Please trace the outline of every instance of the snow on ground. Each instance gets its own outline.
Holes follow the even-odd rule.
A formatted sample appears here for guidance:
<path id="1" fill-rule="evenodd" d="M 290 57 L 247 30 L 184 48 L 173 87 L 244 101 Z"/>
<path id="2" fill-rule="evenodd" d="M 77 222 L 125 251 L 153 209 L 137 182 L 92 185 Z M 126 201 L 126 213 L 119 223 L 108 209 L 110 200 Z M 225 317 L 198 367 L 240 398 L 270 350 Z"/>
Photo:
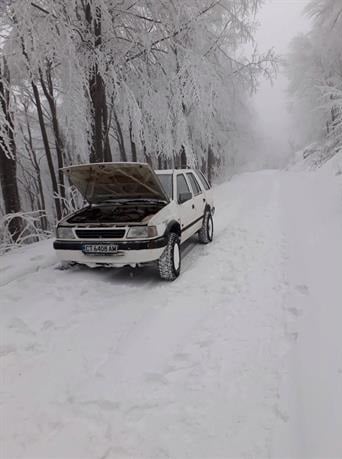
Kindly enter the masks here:
<path id="1" fill-rule="evenodd" d="M 216 189 L 217 212 L 215 241 L 209 246 L 199 246 L 194 239 L 183 248 L 183 273 L 173 284 L 162 283 L 152 269 L 133 271 L 129 269 L 111 270 L 80 267 L 65 271 L 57 270 L 50 243 L 30 247 L 0 258 L 0 411 L 0 457 L 7 458 L 191 458 L 342 457 L 341 422 L 342 404 L 342 335 L 340 331 L 342 320 L 342 187 L 341 176 L 324 173 L 266 171 L 242 175 Z"/>
<path id="2" fill-rule="evenodd" d="M 33 273 L 57 263 L 50 239 L 43 242 L 33 244 L 29 247 L 24 249 L 20 248 L 0 257 L 0 287 L 26 276 L 27 275 Z"/>
<path id="3" fill-rule="evenodd" d="M 283 405 L 287 411 L 288 422 L 283 424 L 275 435 L 273 457 L 342 458 L 342 336 L 341 332 L 342 312 L 342 175 L 334 176 L 339 170 L 341 157 L 336 158 L 316 173 L 288 174 L 283 177 L 282 195 L 281 200 L 284 206 L 283 226 L 291 243 L 288 255 L 288 279 L 290 284 L 298 283 L 298 294 L 296 299 L 290 294 L 287 300 L 295 316 L 300 316 L 295 337 L 296 343 L 287 357 L 285 375 L 280 393 Z"/>

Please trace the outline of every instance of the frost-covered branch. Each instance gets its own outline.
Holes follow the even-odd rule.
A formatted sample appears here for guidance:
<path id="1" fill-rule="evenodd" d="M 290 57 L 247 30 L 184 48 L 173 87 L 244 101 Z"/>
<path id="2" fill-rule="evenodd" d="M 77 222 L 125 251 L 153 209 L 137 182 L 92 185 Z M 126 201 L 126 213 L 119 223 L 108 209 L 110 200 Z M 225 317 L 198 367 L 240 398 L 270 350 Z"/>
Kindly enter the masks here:
<path id="1" fill-rule="evenodd" d="M 212 176 L 225 164 L 237 163 L 240 142 L 249 130 L 250 116 L 248 106 L 249 93 L 255 89 L 261 76 L 272 77 L 277 62 L 272 51 L 261 56 L 256 50 L 248 59 L 243 53 L 244 44 L 254 48 L 255 15 L 261 0 L 172 0 L 166 1 L 136 0 L 11 0 L 3 11 L 3 50 L 12 79 L 8 87 L 14 139 L 17 144 L 18 175 L 17 180 L 24 210 L 37 211 L 45 209 L 45 227 L 80 204 L 59 170 L 64 165 L 93 161 L 147 161 L 156 167 L 175 167 L 188 164 L 196 165 Z M 8 131 L 2 142 L 9 149 L 9 137 Z M 5 120 L 0 129 L 6 129 Z"/>
<path id="2" fill-rule="evenodd" d="M 340 0 L 311 0 L 305 11 L 312 20 L 312 29 L 308 34 L 299 36 L 293 41 L 290 55 L 286 64 L 290 81 L 290 90 L 293 100 L 294 115 L 301 118 L 302 131 L 306 132 L 301 142 L 311 142 L 315 140 L 320 142 L 327 146 L 332 151 L 338 151 L 342 143 L 342 51 L 341 38 L 342 16 L 342 6 Z"/>

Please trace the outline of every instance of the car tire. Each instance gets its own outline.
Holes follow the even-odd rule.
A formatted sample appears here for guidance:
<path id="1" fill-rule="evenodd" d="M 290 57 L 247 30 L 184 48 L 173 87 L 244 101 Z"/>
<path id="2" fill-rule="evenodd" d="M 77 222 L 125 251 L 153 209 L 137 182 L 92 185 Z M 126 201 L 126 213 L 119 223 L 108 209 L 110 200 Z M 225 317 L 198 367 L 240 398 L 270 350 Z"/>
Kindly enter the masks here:
<path id="1" fill-rule="evenodd" d="M 170 233 L 167 245 L 163 253 L 158 261 L 159 274 L 162 279 L 168 281 L 173 281 L 179 276 L 181 268 L 181 260 L 180 241 L 179 236 L 175 233 Z"/>
<path id="2" fill-rule="evenodd" d="M 214 229 L 213 218 L 210 211 L 206 211 L 203 219 L 202 228 L 198 231 L 199 242 L 203 244 L 207 244 L 213 241 Z"/>

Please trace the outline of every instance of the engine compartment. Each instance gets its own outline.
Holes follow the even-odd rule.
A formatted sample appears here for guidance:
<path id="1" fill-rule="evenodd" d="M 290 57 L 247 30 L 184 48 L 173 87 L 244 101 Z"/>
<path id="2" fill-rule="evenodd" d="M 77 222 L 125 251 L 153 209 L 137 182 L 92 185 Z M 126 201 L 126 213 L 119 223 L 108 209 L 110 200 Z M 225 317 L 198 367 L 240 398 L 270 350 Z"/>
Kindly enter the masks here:
<path id="1" fill-rule="evenodd" d="M 92 206 L 88 206 L 69 218 L 66 223 L 73 224 L 104 224 L 111 223 L 115 224 L 120 223 L 141 223 L 147 220 L 161 210 L 166 205 L 163 203 L 157 202 L 155 203 L 146 203 L 132 204 L 128 203 L 120 204 L 109 204 Z"/>

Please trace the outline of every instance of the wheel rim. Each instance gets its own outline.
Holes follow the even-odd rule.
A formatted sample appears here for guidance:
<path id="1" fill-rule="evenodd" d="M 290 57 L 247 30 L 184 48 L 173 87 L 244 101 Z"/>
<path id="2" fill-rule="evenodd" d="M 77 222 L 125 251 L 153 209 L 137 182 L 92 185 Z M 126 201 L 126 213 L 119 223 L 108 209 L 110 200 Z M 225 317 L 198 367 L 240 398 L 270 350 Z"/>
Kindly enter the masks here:
<path id="1" fill-rule="evenodd" d="M 174 246 L 173 255 L 173 257 L 174 267 L 177 272 L 180 266 L 180 252 L 179 245 L 176 243 Z"/>
<path id="2" fill-rule="evenodd" d="M 211 240 L 213 236 L 213 224 L 211 216 L 210 218 L 209 216 L 207 229 L 208 233 L 208 238 Z"/>

